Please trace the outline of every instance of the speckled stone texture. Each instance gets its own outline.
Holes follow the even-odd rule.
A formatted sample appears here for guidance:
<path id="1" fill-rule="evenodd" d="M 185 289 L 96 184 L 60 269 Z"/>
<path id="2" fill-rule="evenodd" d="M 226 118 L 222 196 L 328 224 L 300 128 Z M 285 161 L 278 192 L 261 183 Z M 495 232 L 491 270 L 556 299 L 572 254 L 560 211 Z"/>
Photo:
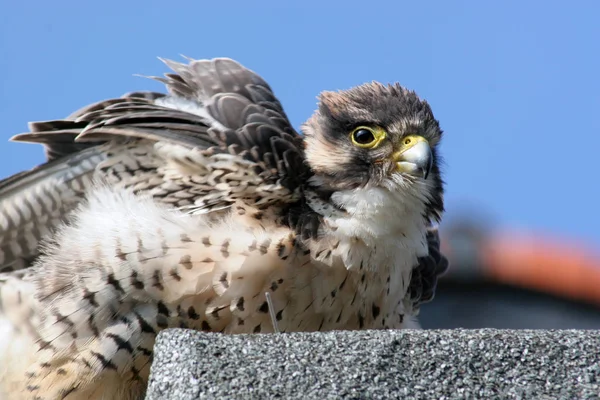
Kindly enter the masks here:
<path id="1" fill-rule="evenodd" d="M 378 331 L 243 335 L 235 336 L 203 333 L 180 329 L 161 332 L 155 347 L 155 356 L 146 400 L 173 399 L 210 399 L 214 398 L 255 399 L 279 398 L 284 399 L 387 399 L 400 398 L 423 399 L 600 399 L 600 333 L 595 331 L 506 331 L 496 330 Z"/>

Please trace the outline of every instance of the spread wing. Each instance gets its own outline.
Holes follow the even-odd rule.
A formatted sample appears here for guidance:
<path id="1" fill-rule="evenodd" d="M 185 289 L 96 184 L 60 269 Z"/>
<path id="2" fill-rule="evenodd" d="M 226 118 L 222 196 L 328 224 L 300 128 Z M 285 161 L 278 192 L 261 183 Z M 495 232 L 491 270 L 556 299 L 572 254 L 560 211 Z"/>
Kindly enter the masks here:
<path id="1" fill-rule="evenodd" d="M 37 256 L 39 241 L 55 228 L 85 197 L 86 189 L 96 181 L 151 194 L 157 201 L 193 212 L 207 212 L 226 208 L 238 198 L 258 207 L 293 203 L 300 198 L 300 186 L 311 173 L 305 164 L 301 137 L 295 132 L 271 88 L 261 77 L 232 60 L 222 58 L 211 60 L 192 60 L 187 64 L 164 61 L 174 72 L 154 78 L 166 84 L 169 94 L 151 93 L 132 93 L 85 107 L 63 120 L 30 123 L 30 133 L 17 135 L 12 140 L 44 144 L 48 162 L 30 171 L 21 173 L 0 182 L 0 272 L 25 267 Z"/>

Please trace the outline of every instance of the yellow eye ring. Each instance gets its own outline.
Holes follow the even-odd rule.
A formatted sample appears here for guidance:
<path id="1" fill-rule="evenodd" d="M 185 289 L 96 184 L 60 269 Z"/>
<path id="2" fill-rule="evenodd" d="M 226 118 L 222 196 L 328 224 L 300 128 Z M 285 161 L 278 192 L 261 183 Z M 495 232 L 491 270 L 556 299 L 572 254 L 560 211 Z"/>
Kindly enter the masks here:
<path id="1" fill-rule="evenodd" d="M 377 147 L 386 137 L 386 131 L 379 127 L 375 127 L 359 126 L 352 131 L 350 135 L 350 139 L 355 146 L 368 149 Z"/>

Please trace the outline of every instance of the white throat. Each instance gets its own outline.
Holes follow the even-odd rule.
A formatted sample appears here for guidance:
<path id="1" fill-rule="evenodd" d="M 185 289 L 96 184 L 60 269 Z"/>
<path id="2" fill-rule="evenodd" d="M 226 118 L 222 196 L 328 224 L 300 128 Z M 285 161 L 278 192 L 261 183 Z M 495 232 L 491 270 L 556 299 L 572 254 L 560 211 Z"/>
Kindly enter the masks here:
<path id="1" fill-rule="evenodd" d="M 396 260 L 405 260 L 411 263 L 416 262 L 416 258 L 427 254 L 427 244 L 425 238 L 427 229 L 426 222 L 423 216 L 425 211 L 425 202 L 418 186 L 407 190 L 390 191 L 384 188 L 372 187 L 334 192 L 330 200 L 345 211 L 341 211 L 317 198 L 310 196 L 308 200 L 311 207 L 317 212 L 323 215 L 327 231 L 342 243 L 346 242 L 348 246 L 347 252 L 353 253 L 363 247 L 374 249 L 370 260 L 374 265 L 370 268 L 377 268 L 377 263 L 390 264 L 397 264 Z M 348 259 L 347 268 L 352 268 L 352 261 Z M 361 247 L 357 244 L 362 241 Z"/>
<path id="2" fill-rule="evenodd" d="M 365 188 L 335 192 L 330 199 L 337 205 L 346 210 L 347 214 L 342 217 L 334 217 L 332 222 L 336 225 L 341 234 L 359 238 L 368 244 L 372 242 L 379 242 L 386 237 L 392 236 L 409 237 L 415 239 L 423 236 L 426 228 L 423 216 L 425 206 L 423 201 L 410 193 L 402 192 L 391 192 L 383 188 L 377 187 L 373 188 Z"/>

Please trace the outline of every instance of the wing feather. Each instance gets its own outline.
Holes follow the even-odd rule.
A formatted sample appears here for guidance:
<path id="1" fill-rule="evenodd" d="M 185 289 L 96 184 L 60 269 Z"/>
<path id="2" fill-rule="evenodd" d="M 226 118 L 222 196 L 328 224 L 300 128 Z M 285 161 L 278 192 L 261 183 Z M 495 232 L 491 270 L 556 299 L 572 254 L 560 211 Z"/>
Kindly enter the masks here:
<path id="1" fill-rule="evenodd" d="M 37 247 L 44 234 L 53 230 L 86 195 L 84 190 L 72 190 L 73 186 L 84 188 L 98 180 L 152 194 L 156 199 L 177 207 L 223 209 L 235 198 L 255 199 L 257 204 L 289 203 L 297 198 L 300 184 L 310 172 L 305 164 L 301 137 L 293 128 L 269 85 L 258 75 L 233 60 L 221 58 L 210 60 L 190 60 L 188 64 L 163 60 L 174 72 L 157 79 L 165 84 L 169 95 L 152 92 L 135 92 L 86 106 L 62 120 L 36 122 L 29 124 L 30 132 L 17 135 L 11 140 L 44 145 L 48 163 L 0 182 L 0 243 L 0 269 L 21 264 L 37 255 Z M 16 204 L 44 204 L 51 198 L 58 205 L 51 207 L 36 207 L 35 213 Z"/>
<path id="2" fill-rule="evenodd" d="M 438 229 L 433 227 L 429 229 L 426 237 L 428 245 L 428 255 L 418 259 L 418 264 L 414 268 L 409 289 L 410 297 L 416 309 L 422 304 L 429 302 L 434 298 L 435 292 L 437 285 L 438 278 L 446 272 L 449 266 L 447 258 L 441 253 L 440 240 Z"/>
<path id="3" fill-rule="evenodd" d="M 95 166 L 106 157 L 94 147 L 49 162 L 41 167 L 15 175 L 0 182 L 0 272 L 13 270 L 28 266 L 34 256 L 37 255 L 39 240 L 48 234 L 63 220 L 63 216 L 75 208 L 81 199 L 86 188 L 92 184 Z"/>

